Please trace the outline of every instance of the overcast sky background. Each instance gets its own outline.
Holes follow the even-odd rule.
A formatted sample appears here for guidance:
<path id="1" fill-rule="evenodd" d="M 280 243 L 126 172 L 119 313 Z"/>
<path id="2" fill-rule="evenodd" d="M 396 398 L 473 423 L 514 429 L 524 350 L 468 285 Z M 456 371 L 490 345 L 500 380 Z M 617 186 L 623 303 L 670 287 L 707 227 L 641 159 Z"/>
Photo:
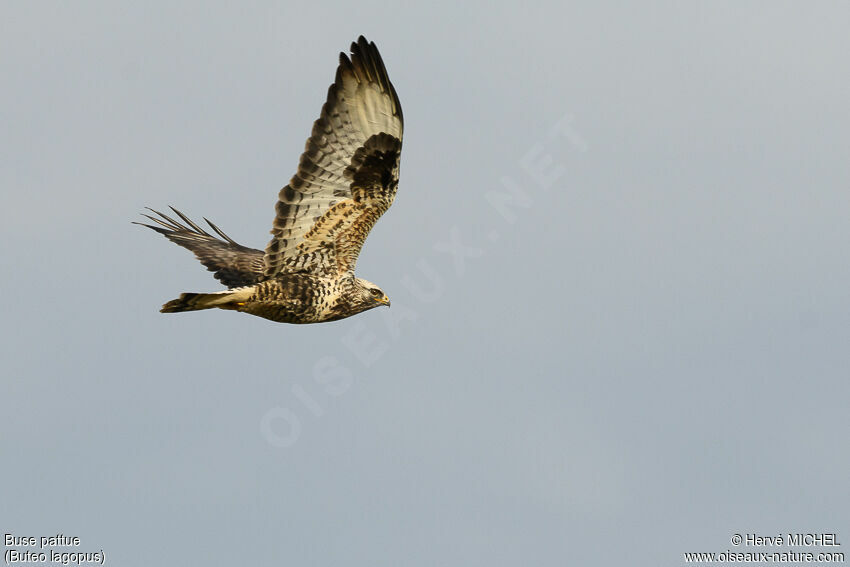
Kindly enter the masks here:
<path id="1" fill-rule="evenodd" d="M 203 3 L 16 3 L 4 3 L 0 17 L 0 186 L 2 190 L 2 392 L 0 406 L 3 534 L 79 536 L 82 551 L 105 551 L 110 565 L 365 565 L 677 565 L 686 551 L 725 551 L 732 533 L 838 532 L 845 551 L 850 537 L 850 411 L 850 141 L 850 3 L 598 3 L 393 5 L 381 2 Z M 378 44 L 403 105 L 406 125 L 399 198 L 370 235 L 357 274 L 382 286 L 394 306 L 330 324 L 294 327 L 222 310 L 163 316 L 158 307 L 183 291 L 217 291 L 219 285 L 190 254 L 149 230 L 131 225 L 145 207 L 176 206 L 196 219 L 207 216 L 245 246 L 265 247 L 278 189 L 288 182 L 334 75 L 338 56 L 361 33 Z M 508 186 L 524 196 L 500 209 L 491 205 Z"/>

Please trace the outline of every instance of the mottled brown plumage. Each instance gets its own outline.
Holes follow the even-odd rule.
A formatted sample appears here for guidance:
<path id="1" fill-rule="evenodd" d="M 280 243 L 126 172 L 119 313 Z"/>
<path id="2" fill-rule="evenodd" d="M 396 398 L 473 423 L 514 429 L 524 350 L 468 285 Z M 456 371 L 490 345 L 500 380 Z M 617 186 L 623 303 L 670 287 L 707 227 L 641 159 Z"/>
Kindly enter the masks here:
<path id="1" fill-rule="evenodd" d="M 240 311 L 275 321 L 293 323 L 312 323 L 341 319 L 381 305 L 390 305 L 387 297 L 377 286 L 354 276 L 357 258 L 372 227 L 393 202 L 397 191 L 403 128 L 402 109 L 376 46 L 361 36 L 351 47 L 351 57 L 341 54 L 335 79 L 300 160 L 297 172 L 279 194 L 271 239 L 264 252 L 239 245 L 208 220 L 215 235 L 209 233 L 172 207 L 179 220 L 153 210 L 158 217 L 144 215 L 156 224 L 144 224 L 191 251 L 229 290 L 215 293 L 186 293 L 162 306 L 166 313 L 215 308 Z"/>

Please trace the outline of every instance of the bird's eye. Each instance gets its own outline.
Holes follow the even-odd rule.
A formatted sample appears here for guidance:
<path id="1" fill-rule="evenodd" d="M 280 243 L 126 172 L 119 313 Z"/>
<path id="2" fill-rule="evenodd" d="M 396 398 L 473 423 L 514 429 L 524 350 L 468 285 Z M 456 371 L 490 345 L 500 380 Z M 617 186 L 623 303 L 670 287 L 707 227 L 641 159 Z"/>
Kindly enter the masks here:
<path id="1" fill-rule="evenodd" d="M 381 297 L 383 294 L 381 290 L 377 289 L 372 289 L 371 292 L 372 295 L 376 297 Z"/>

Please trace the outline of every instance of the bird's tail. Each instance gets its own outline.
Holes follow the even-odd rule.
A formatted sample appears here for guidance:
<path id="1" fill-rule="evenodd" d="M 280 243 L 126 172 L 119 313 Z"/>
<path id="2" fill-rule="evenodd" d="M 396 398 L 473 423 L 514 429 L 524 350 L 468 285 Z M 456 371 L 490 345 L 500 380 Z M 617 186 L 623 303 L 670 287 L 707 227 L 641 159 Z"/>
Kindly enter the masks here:
<path id="1" fill-rule="evenodd" d="M 163 313 L 172 313 L 201 310 L 214 308 L 229 309 L 238 309 L 253 294 L 253 287 L 248 287 L 212 293 L 182 293 L 179 298 L 170 301 L 163 305 L 160 311 Z"/>

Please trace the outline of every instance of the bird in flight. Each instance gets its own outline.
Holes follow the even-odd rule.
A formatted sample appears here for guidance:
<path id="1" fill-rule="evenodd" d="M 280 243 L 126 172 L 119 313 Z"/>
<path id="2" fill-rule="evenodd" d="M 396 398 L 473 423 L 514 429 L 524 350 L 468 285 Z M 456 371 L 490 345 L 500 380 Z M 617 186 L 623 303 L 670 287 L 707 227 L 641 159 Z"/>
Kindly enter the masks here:
<path id="1" fill-rule="evenodd" d="M 297 172 L 279 193 L 271 240 L 263 251 L 239 245 L 208 219 L 212 234 L 172 207 L 177 219 L 149 208 L 154 215 L 143 215 L 155 224 L 139 223 L 156 231 L 191 251 L 228 290 L 210 293 L 186 293 L 162 306 L 161 312 L 170 313 L 216 308 L 247 313 L 281 323 L 312 323 L 339 320 L 391 302 L 379 286 L 355 276 L 355 264 L 368 234 L 381 215 L 392 205 L 397 191 L 404 119 L 400 103 L 376 45 L 361 36 L 351 47 L 351 57 L 341 53 L 334 83 L 328 89 L 327 99 L 299 161 Z"/>

